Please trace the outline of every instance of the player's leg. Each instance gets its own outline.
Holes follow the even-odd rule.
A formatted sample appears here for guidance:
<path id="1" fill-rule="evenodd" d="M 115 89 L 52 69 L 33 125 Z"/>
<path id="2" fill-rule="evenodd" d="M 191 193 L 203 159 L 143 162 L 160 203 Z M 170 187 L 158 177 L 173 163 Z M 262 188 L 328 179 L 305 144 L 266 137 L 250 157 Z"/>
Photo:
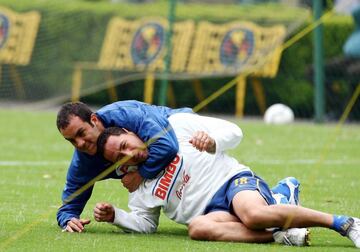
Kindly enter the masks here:
<path id="1" fill-rule="evenodd" d="M 257 231 L 248 229 L 245 225 L 240 222 L 238 218 L 231 214 L 227 212 L 221 211 L 217 211 L 202 215 L 197 217 L 192 220 L 188 227 L 189 235 L 191 239 L 199 240 L 218 241 L 234 241 L 238 242 L 259 243 L 263 243 L 270 242 L 274 241 L 273 237 L 272 232 L 266 231 Z"/>
<path id="2" fill-rule="evenodd" d="M 285 228 L 294 227 L 310 227 L 314 226 L 327 227 L 331 227 L 333 220 L 333 215 L 295 205 L 268 205 L 267 203 L 260 193 L 256 190 L 252 191 L 248 190 L 244 190 L 237 193 L 233 199 L 233 208 L 235 213 L 248 228 L 255 229 L 262 229 L 272 227 L 281 227 Z"/>
<path id="3" fill-rule="evenodd" d="M 235 215 L 249 228 L 254 230 L 272 227 L 292 228 L 295 227 L 299 228 L 306 227 L 325 227 L 333 229 L 343 235 L 347 236 L 354 242 L 356 246 L 360 246 L 360 220 L 346 216 L 339 216 L 295 205 L 270 205 L 275 203 L 269 195 L 271 194 L 270 190 L 264 181 L 257 177 L 244 176 L 246 177 L 239 178 L 231 185 L 231 189 L 233 197 L 232 204 Z M 255 189 L 253 188 L 256 182 Z"/>
<path id="4" fill-rule="evenodd" d="M 189 234 L 192 239 L 205 240 L 228 241 L 251 242 L 266 242 L 273 241 L 273 236 L 277 243 L 300 246 L 308 245 L 308 231 L 305 229 L 294 229 L 282 231 L 276 230 L 271 230 L 274 232 L 265 232 L 265 230 L 258 230 L 261 232 L 255 232 L 246 228 L 237 217 L 235 217 L 231 208 L 232 193 L 230 189 L 232 183 L 236 183 L 236 181 L 240 175 L 236 175 L 219 189 L 207 206 L 204 212 L 204 215 L 194 218 L 189 226 Z M 253 173 L 249 171 L 245 174 L 252 175 Z"/>
<path id="5" fill-rule="evenodd" d="M 191 222 L 188 227 L 189 234 L 190 238 L 196 240 L 219 241 L 229 241 L 253 243 L 265 243 L 275 241 L 276 243 L 294 246 L 305 246 L 309 245 L 308 229 L 304 229 L 294 228 L 283 231 L 275 230 L 277 231 L 253 230 L 249 229 L 239 221 L 239 219 L 230 213 L 223 211 L 216 211 L 194 218 Z"/>

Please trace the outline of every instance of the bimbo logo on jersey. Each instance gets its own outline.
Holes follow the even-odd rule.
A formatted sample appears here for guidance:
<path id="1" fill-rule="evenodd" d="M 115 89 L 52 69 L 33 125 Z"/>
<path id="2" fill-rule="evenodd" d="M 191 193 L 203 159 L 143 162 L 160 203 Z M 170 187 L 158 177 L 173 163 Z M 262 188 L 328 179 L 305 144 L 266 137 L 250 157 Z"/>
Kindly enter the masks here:
<path id="1" fill-rule="evenodd" d="M 178 190 L 176 192 L 176 196 L 181 200 L 183 195 L 183 191 L 186 185 L 189 181 L 191 177 L 187 174 L 185 174 L 185 171 L 183 174 L 182 183 Z"/>
<path id="2" fill-rule="evenodd" d="M 181 158 L 177 155 L 174 159 L 169 165 L 170 166 L 166 167 L 164 175 L 159 179 L 158 184 L 157 184 L 153 193 L 155 196 L 163 200 L 165 200 L 169 192 L 170 187 L 172 183 L 175 179 L 176 173 L 180 159 Z"/>

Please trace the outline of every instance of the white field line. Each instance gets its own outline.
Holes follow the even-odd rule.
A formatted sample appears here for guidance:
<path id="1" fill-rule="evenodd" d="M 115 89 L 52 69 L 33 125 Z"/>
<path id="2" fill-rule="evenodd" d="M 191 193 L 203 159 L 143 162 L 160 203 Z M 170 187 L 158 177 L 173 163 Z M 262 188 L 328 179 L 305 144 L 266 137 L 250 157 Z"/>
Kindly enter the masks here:
<path id="1" fill-rule="evenodd" d="M 14 161 L 0 160 L 0 167 L 4 166 L 4 167 L 23 166 L 53 166 L 64 165 L 68 165 L 70 164 L 70 160 L 54 161 Z"/>
<path id="2" fill-rule="evenodd" d="M 0 167 L 26 166 L 48 166 L 69 165 L 71 160 L 49 161 L 20 161 L 0 160 Z M 298 165 L 312 165 L 318 163 L 319 160 L 315 159 L 306 159 L 288 160 L 266 159 L 246 159 L 245 163 L 253 163 L 268 164 L 275 165 L 279 164 Z M 329 165 L 360 165 L 360 160 L 324 160 L 322 164 Z"/>
<path id="3" fill-rule="evenodd" d="M 268 159 L 246 159 L 246 163 L 256 163 L 260 164 L 281 165 L 285 164 L 290 165 L 313 165 L 319 163 L 319 160 L 315 159 L 307 159 L 287 160 L 280 160 L 272 159 L 274 160 Z M 329 165 L 360 165 L 360 160 L 326 160 L 322 161 L 322 164 Z"/>

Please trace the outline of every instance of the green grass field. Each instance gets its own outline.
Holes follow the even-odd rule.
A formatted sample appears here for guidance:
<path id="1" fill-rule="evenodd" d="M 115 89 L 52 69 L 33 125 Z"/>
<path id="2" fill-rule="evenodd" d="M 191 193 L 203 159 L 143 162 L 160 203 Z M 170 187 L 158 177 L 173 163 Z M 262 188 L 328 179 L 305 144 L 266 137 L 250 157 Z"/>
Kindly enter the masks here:
<path id="1" fill-rule="evenodd" d="M 68 164 L 72 154 L 72 147 L 62 139 L 55 126 L 56 112 L 23 112 L 19 110 L 0 110 L 1 123 L 0 128 L 1 141 L 0 146 L 0 251 L 165 251 L 298 251 L 302 250 L 321 251 L 336 251 L 355 250 L 351 242 L 332 231 L 316 228 L 312 229 L 312 246 L 307 248 L 294 248 L 271 244 L 251 244 L 193 241 L 188 238 L 186 227 L 172 222 L 165 217 L 161 217 L 158 233 L 151 235 L 125 234 L 114 226 L 103 223 L 96 223 L 92 217 L 92 209 L 97 201 L 107 201 L 126 208 L 127 194 L 118 181 L 113 180 L 103 181 L 96 184 L 92 198 L 88 203 L 82 217 L 89 217 L 92 221 L 85 233 L 79 234 L 62 233 L 56 222 L 57 207 L 61 204 L 60 198 L 65 179 Z M 336 131 L 336 125 L 316 125 L 309 123 L 298 123 L 288 126 L 268 126 L 259 121 L 237 121 L 244 133 L 245 137 L 239 147 L 231 153 L 243 163 L 248 165 L 271 185 L 286 176 L 296 176 L 301 182 L 301 203 L 305 206 L 333 213 L 346 214 L 360 217 L 360 125 L 345 125 L 340 131 Z"/>

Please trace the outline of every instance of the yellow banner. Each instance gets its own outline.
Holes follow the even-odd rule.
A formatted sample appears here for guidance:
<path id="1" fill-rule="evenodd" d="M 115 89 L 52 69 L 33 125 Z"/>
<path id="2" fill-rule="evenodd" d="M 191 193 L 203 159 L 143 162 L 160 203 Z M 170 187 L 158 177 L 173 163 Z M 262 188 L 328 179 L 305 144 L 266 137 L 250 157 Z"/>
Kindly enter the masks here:
<path id="1" fill-rule="evenodd" d="M 198 26 L 194 43 L 189 62 L 188 72 L 202 74 L 237 74 L 246 71 L 250 71 L 255 74 L 270 77 L 276 74 L 280 58 L 281 52 L 280 46 L 284 40 L 285 30 L 284 26 L 261 27 L 249 22 L 234 22 L 226 24 L 214 24 L 207 22 L 200 22 Z"/>
<path id="2" fill-rule="evenodd" d="M 99 63 L 99 67 L 105 69 L 113 69 L 137 71 L 148 71 L 152 72 L 159 71 L 163 71 L 165 66 L 164 57 L 166 53 L 166 32 L 168 28 L 168 23 L 166 19 L 160 17 L 148 18 L 132 21 L 122 19 L 118 17 L 114 17 L 109 23 L 101 52 Z M 194 31 L 194 25 L 193 21 L 185 21 L 174 23 L 174 30 L 172 40 L 172 57 L 171 72 L 181 72 L 185 71 L 192 38 Z"/>
<path id="3" fill-rule="evenodd" d="M 33 49 L 37 32 L 38 30 L 40 19 L 40 13 L 33 11 L 22 14 L 14 12 L 6 8 L 0 7 L 0 64 L 5 64 L 26 65 L 29 63 Z"/>

